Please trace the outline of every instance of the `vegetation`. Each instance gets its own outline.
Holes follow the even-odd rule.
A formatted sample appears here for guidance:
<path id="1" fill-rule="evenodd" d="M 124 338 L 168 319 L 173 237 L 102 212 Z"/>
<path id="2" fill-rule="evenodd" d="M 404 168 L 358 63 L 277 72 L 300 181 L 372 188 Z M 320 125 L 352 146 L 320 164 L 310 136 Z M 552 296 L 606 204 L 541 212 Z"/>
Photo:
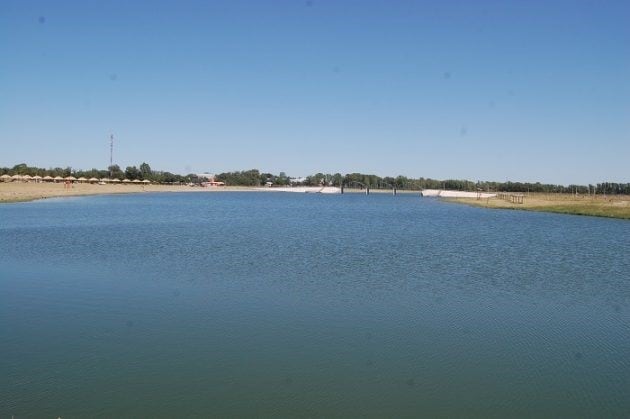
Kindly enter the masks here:
<path id="1" fill-rule="evenodd" d="M 103 170 L 96 169 L 84 170 L 77 170 L 70 167 L 62 168 L 49 168 L 47 169 L 29 166 L 25 163 L 13 166 L 12 168 L 0 167 L 0 175 L 6 174 L 11 175 L 49 176 L 54 177 L 58 176 L 65 177 L 69 176 L 91 178 L 110 178 L 136 180 L 134 179 L 142 180 L 146 179 L 156 183 L 164 183 L 168 184 L 183 183 L 197 183 L 203 181 L 193 174 L 183 175 L 160 171 L 153 171 L 148 163 L 142 163 L 138 169 L 136 166 L 128 166 L 124 171 L 117 165 L 113 165 Z"/>
<path id="2" fill-rule="evenodd" d="M 315 186 L 322 185 L 356 187 L 368 187 L 372 189 L 388 189 L 395 187 L 400 190 L 442 189 L 465 191 L 492 191 L 542 193 L 616 195 L 630 195 L 630 183 L 617 183 L 605 182 L 594 185 L 564 185 L 516 182 L 473 181 L 452 179 L 442 180 L 421 177 L 415 179 L 400 175 L 396 177 L 381 177 L 373 174 L 351 173 L 343 175 L 339 173 L 331 174 L 317 173 L 301 179 L 291 178 L 282 171 L 278 175 L 260 172 L 257 168 L 243 171 L 226 172 L 215 175 L 215 180 L 224 182 L 230 186 L 260 186 L 270 182 L 277 187 L 291 184 L 305 186 Z M 139 167 L 129 166 L 123 171 L 117 164 L 106 169 L 76 170 L 70 167 L 45 169 L 29 166 L 23 163 L 10 168 L 0 167 L 0 174 L 42 176 L 70 176 L 92 178 L 114 177 L 119 179 L 142 180 L 146 179 L 158 183 L 199 183 L 205 180 L 193 174 L 182 175 L 152 170 L 149 164 L 143 162 Z"/>
<path id="3" fill-rule="evenodd" d="M 469 204 L 469 205 L 500 209 L 510 209 L 558 213 L 567 214 L 630 219 L 630 201 L 627 196 L 615 195 L 599 195 L 595 196 L 568 194 L 547 194 L 533 193 L 525 196 L 522 204 L 516 203 L 498 198 L 481 199 L 469 198 L 460 198 L 448 199 L 449 201 Z"/>
<path id="4" fill-rule="evenodd" d="M 389 189 L 393 187 L 402 190 L 442 189 L 464 191 L 499 191 L 512 192 L 578 194 L 586 195 L 591 194 L 622 195 L 630 195 L 630 183 L 613 183 L 607 182 L 594 185 L 567 185 L 515 182 L 504 182 L 457 180 L 453 179 L 441 180 L 420 177 L 415 179 L 400 175 L 396 177 L 382 177 L 372 174 L 352 173 L 343 175 L 339 173 L 331 174 L 318 173 L 299 180 L 290 178 L 283 171 L 278 176 L 268 173 L 261 173 L 255 169 L 246 171 L 221 173 L 215 178 L 233 186 L 259 186 L 269 182 L 279 186 L 291 184 L 305 186 L 316 186 L 321 185 L 359 187 L 368 187 L 372 189 Z"/>

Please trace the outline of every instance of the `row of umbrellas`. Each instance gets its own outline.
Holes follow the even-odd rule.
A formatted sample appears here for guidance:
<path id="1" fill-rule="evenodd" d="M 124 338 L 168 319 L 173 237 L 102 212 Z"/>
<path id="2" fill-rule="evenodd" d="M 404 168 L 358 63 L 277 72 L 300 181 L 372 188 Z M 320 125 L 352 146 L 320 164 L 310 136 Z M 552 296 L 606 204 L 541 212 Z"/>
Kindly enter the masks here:
<path id="1" fill-rule="evenodd" d="M 60 181 L 81 182 L 98 183 L 96 182 L 117 183 L 134 183 L 136 184 L 141 183 L 145 184 L 152 183 L 148 180 L 140 180 L 136 179 L 132 180 L 126 179 L 121 180 L 116 178 L 112 179 L 104 178 L 99 179 L 94 177 L 88 179 L 84 177 L 76 178 L 72 176 L 63 177 L 59 176 L 52 177 L 50 176 L 46 176 L 42 177 L 37 175 L 36 176 L 24 175 L 14 175 L 12 176 L 5 174 L 0 176 L 0 180 L 5 181 L 17 181 L 15 180 L 28 181 L 32 180 L 39 181 L 51 181 L 55 182 Z"/>

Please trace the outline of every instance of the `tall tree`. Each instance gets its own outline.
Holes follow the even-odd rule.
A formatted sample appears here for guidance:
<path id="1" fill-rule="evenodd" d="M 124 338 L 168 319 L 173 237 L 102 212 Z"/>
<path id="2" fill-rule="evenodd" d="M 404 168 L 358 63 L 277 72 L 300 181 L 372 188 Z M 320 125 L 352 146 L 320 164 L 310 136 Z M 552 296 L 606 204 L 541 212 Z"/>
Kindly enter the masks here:
<path id="1" fill-rule="evenodd" d="M 150 179 L 152 176 L 152 172 L 151 168 L 149 164 L 145 162 L 143 162 L 140 166 L 139 171 L 140 169 L 140 177 L 143 179 Z"/>
<path id="2" fill-rule="evenodd" d="M 126 178 L 131 180 L 138 179 L 140 176 L 140 171 L 134 166 L 128 166 L 125 170 L 125 176 Z"/>

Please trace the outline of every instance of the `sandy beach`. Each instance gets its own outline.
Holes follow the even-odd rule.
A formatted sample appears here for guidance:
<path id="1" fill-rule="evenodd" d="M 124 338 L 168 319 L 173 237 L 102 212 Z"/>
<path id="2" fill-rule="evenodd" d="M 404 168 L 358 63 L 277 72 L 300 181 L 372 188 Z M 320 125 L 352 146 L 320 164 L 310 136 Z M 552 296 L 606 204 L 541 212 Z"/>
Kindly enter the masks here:
<path id="1" fill-rule="evenodd" d="M 193 193 L 227 191 L 243 191 L 252 190 L 251 188 L 241 187 L 193 187 L 182 185 L 141 185 L 109 184 L 104 185 L 81 183 L 77 183 L 73 184 L 67 189 L 63 183 L 41 183 L 8 182 L 4 183 L 0 183 L 0 202 L 19 202 L 56 197 L 64 197 L 90 195 L 113 194 L 139 193 L 156 192 L 172 192 Z"/>
<path id="2" fill-rule="evenodd" d="M 420 193 L 424 197 L 429 197 L 452 198 L 493 198 L 498 194 L 494 193 L 475 192 L 465 191 L 442 190 L 432 189 L 425 189 Z"/>

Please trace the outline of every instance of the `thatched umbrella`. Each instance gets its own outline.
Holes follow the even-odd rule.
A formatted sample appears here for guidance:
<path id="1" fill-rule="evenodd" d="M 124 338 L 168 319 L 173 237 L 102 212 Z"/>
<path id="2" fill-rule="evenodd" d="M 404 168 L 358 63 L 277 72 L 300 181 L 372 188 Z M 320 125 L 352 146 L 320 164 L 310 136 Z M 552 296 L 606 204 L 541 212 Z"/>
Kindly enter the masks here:
<path id="1" fill-rule="evenodd" d="M 136 184 L 141 183 L 141 181 L 137 179 L 135 179 L 131 182 Z"/>
<path id="2" fill-rule="evenodd" d="M 32 178 L 31 176 L 27 174 L 27 175 L 22 176 L 22 180 L 31 180 Z"/>
<path id="3" fill-rule="evenodd" d="M 59 181 L 63 181 L 64 179 L 60 176 L 56 176 L 52 179 L 56 182 Z"/>
<path id="4" fill-rule="evenodd" d="M 111 182 L 116 183 L 120 183 L 121 181 L 120 179 L 116 178 L 115 178 L 111 180 Z"/>
<path id="5" fill-rule="evenodd" d="M 92 183 L 96 183 L 100 180 L 94 177 L 93 177 L 89 179 L 88 182 Z"/>
<path id="6" fill-rule="evenodd" d="M 11 176 L 7 175 L 8 174 L 4 174 L 0 176 L 0 180 L 4 181 L 2 182 L 7 182 L 10 178 L 11 180 Z"/>
<path id="7" fill-rule="evenodd" d="M 44 180 L 42 181 L 46 181 L 48 182 L 53 180 L 53 177 L 52 177 L 48 175 L 42 178 Z"/>
<path id="8" fill-rule="evenodd" d="M 75 177 L 71 176 L 68 176 L 64 178 L 65 181 L 69 181 L 73 182 L 77 180 Z"/>
<path id="9" fill-rule="evenodd" d="M 81 177 L 76 180 L 79 182 L 86 182 L 87 180 L 85 177 Z"/>
<path id="10" fill-rule="evenodd" d="M 144 179 L 143 181 L 142 179 L 142 183 L 144 184 L 148 184 L 152 183 L 147 179 Z"/>
<path id="11" fill-rule="evenodd" d="M 128 184 L 126 183 L 131 183 L 131 180 L 127 179 L 123 179 L 122 182 L 123 183 Z"/>
<path id="12" fill-rule="evenodd" d="M 42 179 L 42 177 L 38 175 L 36 175 L 31 178 L 37 182 L 35 183 L 40 183 Z"/>
<path id="13" fill-rule="evenodd" d="M 17 174 L 12 176 L 11 175 L 11 179 L 14 181 L 20 180 L 23 178 L 19 175 Z"/>

